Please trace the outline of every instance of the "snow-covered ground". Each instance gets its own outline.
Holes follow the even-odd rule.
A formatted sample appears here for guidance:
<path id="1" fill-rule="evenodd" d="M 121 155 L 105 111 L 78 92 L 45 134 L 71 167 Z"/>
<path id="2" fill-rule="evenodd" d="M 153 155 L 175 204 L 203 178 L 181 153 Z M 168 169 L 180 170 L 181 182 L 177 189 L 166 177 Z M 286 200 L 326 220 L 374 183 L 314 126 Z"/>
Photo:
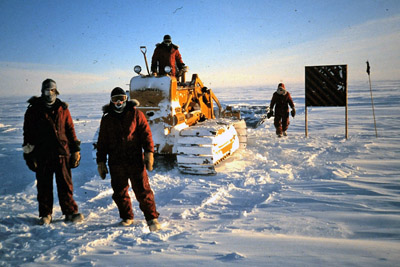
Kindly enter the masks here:
<path id="1" fill-rule="evenodd" d="M 349 138 L 345 140 L 344 108 L 309 108 L 309 138 L 304 137 L 304 87 L 286 84 L 297 106 L 297 115 L 291 122 L 287 138 L 276 138 L 271 118 L 258 129 L 250 128 L 261 117 L 260 108 L 268 104 L 275 88 L 254 88 L 214 90 L 222 103 L 240 106 L 249 126 L 247 147 L 219 166 L 219 174 L 212 176 L 181 175 L 172 163 L 161 159 L 157 160 L 155 170 L 150 173 L 150 181 L 155 195 L 163 231 L 150 233 L 136 201 L 132 195 L 136 222 L 133 227 L 121 228 L 117 209 L 111 198 L 110 178 L 101 181 L 92 157 L 92 142 L 101 117 L 101 107 L 108 102 L 108 94 L 88 95 L 64 95 L 61 87 L 60 99 L 69 102 L 78 137 L 83 141 L 81 165 L 73 173 L 75 199 L 86 218 L 84 224 L 65 224 L 56 197 L 54 216 L 55 222 L 48 226 L 38 226 L 35 176 L 25 165 L 21 150 L 23 117 L 27 105 L 24 98 L 9 97 L 0 99 L 0 266 L 189 266 L 193 265 L 218 266 L 400 266 L 400 82 L 374 82 L 373 87 L 376 118 L 379 138 L 375 136 L 368 82 L 349 86 Z"/>

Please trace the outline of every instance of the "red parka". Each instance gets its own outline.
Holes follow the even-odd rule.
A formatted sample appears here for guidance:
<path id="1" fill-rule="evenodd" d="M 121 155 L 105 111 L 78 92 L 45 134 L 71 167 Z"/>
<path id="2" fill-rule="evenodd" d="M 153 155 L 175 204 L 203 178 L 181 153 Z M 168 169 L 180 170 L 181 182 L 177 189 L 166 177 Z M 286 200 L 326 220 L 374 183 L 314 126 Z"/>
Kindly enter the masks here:
<path id="1" fill-rule="evenodd" d="M 152 138 L 152 134 L 149 126 L 144 114 L 135 108 L 135 103 L 131 101 L 128 101 L 122 113 L 116 113 L 113 109 L 112 104 L 108 104 L 102 108 L 104 113 L 101 122 L 97 145 L 97 163 L 102 162 L 107 162 L 107 154 L 108 156 L 108 165 L 115 165 L 130 164 L 138 160 L 142 160 L 143 155 L 142 150 L 146 152 L 154 152 L 154 146 Z"/>
<path id="2" fill-rule="evenodd" d="M 169 46 L 163 43 L 157 44 L 152 57 L 151 68 L 151 72 L 156 72 L 162 75 L 166 74 L 164 70 L 164 66 L 171 66 L 171 75 L 176 77 L 176 68 L 177 66 L 180 70 L 184 65 L 182 58 L 177 45 L 173 44 Z"/>
<path id="3" fill-rule="evenodd" d="M 292 109 L 294 108 L 294 104 L 290 94 L 289 92 L 285 92 L 287 93 L 283 95 L 281 95 L 276 92 L 274 92 L 273 96 L 270 103 L 270 110 L 272 111 L 275 105 L 275 116 L 277 115 L 284 116 L 284 115 L 289 113 L 289 105 Z"/>
<path id="4" fill-rule="evenodd" d="M 58 99 L 56 101 L 50 109 L 46 107 L 45 100 L 41 97 L 33 97 L 28 100 L 29 105 L 25 115 L 23 130 L 24 140 L 23 147 L 28 143 L 35 146 L 34 152 L 38 159 L 44 158 L 43 156 L 51 154 L 68 156 L 72 153 L 80 150 L 80 142 L 76 136 L 73 121 L 70 112 L 68 108 L 68 104 Z"/>

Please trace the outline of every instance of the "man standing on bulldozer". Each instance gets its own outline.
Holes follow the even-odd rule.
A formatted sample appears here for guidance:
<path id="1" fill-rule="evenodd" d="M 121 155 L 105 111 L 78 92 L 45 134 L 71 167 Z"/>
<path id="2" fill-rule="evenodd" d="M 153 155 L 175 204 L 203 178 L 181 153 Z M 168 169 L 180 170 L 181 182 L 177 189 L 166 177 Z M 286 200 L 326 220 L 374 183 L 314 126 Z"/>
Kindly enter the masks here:
<path id="1" fill-rule="evenodd" d="M 185 65 L 183 61 L 177 45 L 173 44 L 170 35 L 165 35 L 162 43 L 157 43 L 152 57 L 151 68 L 152 73 L 158 75 L 163 75 L 167 74 L 164 69 L 167 65 L 171 67 L 171 71 L 170 75 L 172 76 L 179 77 L 181 72 L 185 69 Z"/>

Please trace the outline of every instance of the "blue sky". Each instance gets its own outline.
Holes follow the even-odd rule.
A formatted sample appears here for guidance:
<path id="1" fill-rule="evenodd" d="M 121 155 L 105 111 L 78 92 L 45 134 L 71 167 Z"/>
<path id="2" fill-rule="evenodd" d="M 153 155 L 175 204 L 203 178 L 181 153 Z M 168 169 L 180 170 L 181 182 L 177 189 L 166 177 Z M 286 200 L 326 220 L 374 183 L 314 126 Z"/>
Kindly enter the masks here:
<path id="1" fill-rule="evenodd" d="M 133 66 L 139 64 L 145 69 L 143 56 L 139 49 L 141 45 L 147 46 L 147 56 L 150 61 L 156 43 L 161 42 L 163 35 L 170 34 L 174 43 L 178 44 L 184 61 L 189 67 L 189 75 L 197 73 L 206 85 L 212 88 L 257 86 L 264 87 L 283 82 L 287 84 L 304 83 L 304 66 L 336 64 L 348 64 L 350 82 L 367 80 L 365 60 L 369 60 L 371 64 L 371 76 L 372 80 L 400 79 L 400 0 L 362 0 L 266 1 L 239 0 L 157 1 L 40 1 L 0 0 L 0 95 L 18 94 L 39 95 L 41 82 L 48 77 L 56 80 L 61 93 L 94 92 L 108 92 L 117 85 L 126 89 L 133 72 Z"/>

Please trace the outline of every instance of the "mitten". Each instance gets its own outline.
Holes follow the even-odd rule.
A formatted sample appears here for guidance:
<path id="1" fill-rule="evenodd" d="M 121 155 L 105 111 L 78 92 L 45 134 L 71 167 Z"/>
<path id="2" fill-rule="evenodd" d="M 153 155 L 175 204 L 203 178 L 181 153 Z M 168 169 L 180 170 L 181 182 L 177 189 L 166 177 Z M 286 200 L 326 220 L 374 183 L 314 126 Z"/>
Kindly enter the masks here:
<path id="1" fill-rule="evenodd" d="M 296 112 L 295 108 L 294 107 L 291 112 L 291 115 L 294 119 Z"/>
<path id="2" fill-rule="evenodd" d="M 23 156 L 26 162 L 26 164 L 31 171 L 36 172 L 37 170 L 37 162 L 36 158 L 33 153 L 28 153 L 30 154 L 24 153 L 23 152 Z"/>
<path id="3" fill-rule="evenodd" d="M 103 162 L 99 162 L 98 165 L 98 172 L 100 176 L 103 180 L 106 178 L 106 173 L 107 175 L 108 171 L 106 164 Z"/>
<path id="4" fill-rule="evenodd" d="M 79 166 L 80 162 L 81 156 L 79 151 L 78 151 L 71 153 L 70 162 L 70 166 L 71 168 L 75 168 Z"/>
<path id="5" fill-rule="evenodd" d="M 28 143 L 29 144 L 24 145 L 23 148 L 23 156 L 29 169 L 35 172 L 37 171 L 37 162 L 36 157 L 33 151 L 35 147 L 35 146 Z"/>
<path id="6" fill-rule="evenodd" d="M 269 111 L 271 112 L 267 113 L 267 117 L 268 119 L 272 117 L 273 115 L 273 111 Z"/>
<path id="7" fill-rule="evenodd" d="M 145 152 L 144 155 L 144 162 L 146 166 L 146 169 L 150 171 L 154 170 L 153 169 L 154 157 L 153 152 Z"/>

